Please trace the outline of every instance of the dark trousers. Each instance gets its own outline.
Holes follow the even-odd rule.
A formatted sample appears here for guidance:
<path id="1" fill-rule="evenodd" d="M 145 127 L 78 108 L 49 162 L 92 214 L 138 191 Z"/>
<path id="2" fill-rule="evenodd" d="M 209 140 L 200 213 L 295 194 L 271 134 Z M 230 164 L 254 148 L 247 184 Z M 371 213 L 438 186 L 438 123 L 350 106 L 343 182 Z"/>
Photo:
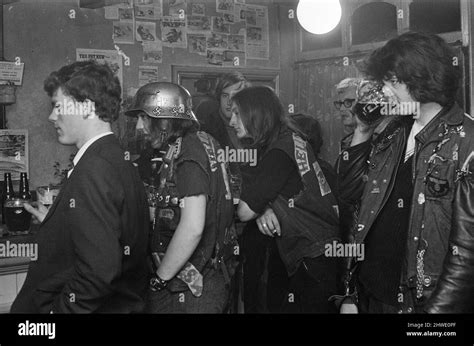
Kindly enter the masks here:
<path id="1" fill-rule="evenodd" d="M 359 313 L 363 314 L 374 313 L 376 314 L 397 313 L 399 309 L 395 306 L 385 303 L 377 299 L 372 295 L 359 283 L 357 286 L 358 296 L 358 305 Z"/>
<path id="2" fill-rule="evenodd" d="M 244 305 L 245 313 L 338 313 L 333 302 L 328 302 L 329 297 L 341 291 L 340 278 L 340 260 L 336 258 L 329 258 L 322 256 L 311 259 L 305 259 L 304 264 L 301 264 L 296 274 L 288 279 L 288 274 L 279 254 L 277 246 L 274 239 L 260 233 L 256 225 L 249 223 L 245 228 L 242 238 L 242 252 L 244 256 Z"/>
<path id="3" fill-rule="evenodd" d="M 333 302 L 328 301 L 329 297 L 339 292 L 338 287 L 340 269 L 338 258 L 330 258 L 323 255 L 316 258 L 305 258 L 303 262 L 299 267 L 297 271 L 290 279 L 288 294 L 283 304 L 281 313 L 337 313 L 337 309 Z"/>
<path id="4" fill-rule="evenodd" d="M 268 312 L 272 313 L 276 313 L 280 312 L 283 304 L 286 300 L 289 288 L 289 283 L 288 273 L 279 253 L 277 245 L 273 238 L 268 248 L 267 285 L 266 289 L 267 299 L 266 298 Z"/>
<path id="5" fill-rule="evenodd" d="M 256 224 L 253 220 L 247 224 L 244 230 L 241 241 L 242 249 L 242 253 L 244 258 L 243 267 L 243 291 L 244 307 L 245 313 L 257 313 L 280 312 L 282 304 L 287 295 L 288 287 L 288 277 L 287 272 L 281 259 L 274 239 L 260 233 Z"/>
<path id="6" fill-rule="evenodd" d="M 243 291 L 244 309 L 245 313 L 261 313 L 266 311 L 265 302 L 266 299 L 264 289 L 265 284 L 263 275 L 265 270 L 265 263 L 266 251 L 270 237 L 265 236 L 259 232 L 256 222 L 252 221 L 245 226 L 241 240 L 242 253 L 244 261 L 243 264 Z"/>
<path id="7" fill-rule="evenodd" d="M 388 304 L 376 298 L 359 282 L 357 283 L 358 299 L 358 307 L 360 313 L 377 314 L 413 313 L 417 313 L 419 314 L 424 313 L 423 307 L 426 302 L 426 298 L 416 299 L 416 289 L 402 286 L 400 292 L 403 292 L 403 301 L 396 305 Z"/>

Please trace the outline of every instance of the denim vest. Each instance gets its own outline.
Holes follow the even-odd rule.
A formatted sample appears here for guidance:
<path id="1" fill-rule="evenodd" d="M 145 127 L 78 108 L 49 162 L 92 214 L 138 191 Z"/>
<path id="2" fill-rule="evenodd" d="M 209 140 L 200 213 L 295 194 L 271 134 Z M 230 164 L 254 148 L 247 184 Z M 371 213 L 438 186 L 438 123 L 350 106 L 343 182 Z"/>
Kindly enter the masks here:
<path id="1" fill-rule="evenodd" d="M 234 247 L 237 244 L 235 230 L 233 223 L 234 208 L 230 188 L 227 163 L 217 161 L 217 151 L 219 144 L 207 133 L 199 131 L 180 138 L 176 141 L 174 156 L 172 160 L 170 173 L 166 179 L 166 187 L 163 193 L 163 203 L 158 206 L 156 212 L 156 222 L 152 236 L 151 251 L 164 253 L 174 233 L 179 222 L 180 210 L 176 185 L 180 183 L 176 179 L 176 167 L 187 160 L 197 163 L 203 170 L 209 179 L 210 194 L 207 199 L 204 231 L 196 249 L 188 261 L 202 274 L 204 269 L 211 266 L 211 262 L 217 262 L 224 266 L 224 261 L 233 256 Z M 181 291 L 187 289 L 186 284 L 175 277 L 167 287 L 172 291 Z"/>
<path id="2" fill-rule="evenodd" d="M 270 204 L 277 216 L 281 226 L 281 237 L 277 237 L 277 243 L 281 257 L 290 276 L 296 272 L 301 262 L 305 257 L 314 258 L 324 253 L 327 244 L 331 244 L 335 240 L 340 242 L 339 218 L 337 201 L 330 187 L 320 166 L 307 142 L 295 133 L 287 132 L 281 134 L 278 140 L 269 149 L 277 148 L 284 151 L 288 155 L 298 168 L 304 188 L 297 195 L 287 199 L 280 195 Z"/>

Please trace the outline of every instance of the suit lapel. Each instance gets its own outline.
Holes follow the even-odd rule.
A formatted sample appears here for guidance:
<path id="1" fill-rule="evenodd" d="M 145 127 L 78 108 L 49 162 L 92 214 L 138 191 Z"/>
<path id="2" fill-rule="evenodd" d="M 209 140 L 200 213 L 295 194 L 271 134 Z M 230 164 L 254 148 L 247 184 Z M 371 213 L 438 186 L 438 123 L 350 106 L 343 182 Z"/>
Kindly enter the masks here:
<path id="1" fill-rule="evenodd" d="M 69 178 L 67 178 L 60 190 L 59 194 L 58 194 L 50 208 L 45 218 L 42 223 L 42 225 L 44 225 L 54 212 L 57 207 L 58 204 L 62 197 L 67 186 L 69 182 Z"/>
<path id="2" fill-rule="evenodd" d="M 74 168 L 69 178 L 67 178 L 60 190 L 59 194 L 54 201 L 41 225 L 44 225 L 53 214 L 64 193 L 74 174 L 77 169 L 81 170 L 80 169 L 81 163 L 84 163 L 89 155 L 94 155 L 95 151 L 99 149 L 102 145 L 109 143 L 113 143 L 117 140 L 114 135 L 107 135 L 100 138 L 90 145 L 84 153 L 78 163 Z"/>

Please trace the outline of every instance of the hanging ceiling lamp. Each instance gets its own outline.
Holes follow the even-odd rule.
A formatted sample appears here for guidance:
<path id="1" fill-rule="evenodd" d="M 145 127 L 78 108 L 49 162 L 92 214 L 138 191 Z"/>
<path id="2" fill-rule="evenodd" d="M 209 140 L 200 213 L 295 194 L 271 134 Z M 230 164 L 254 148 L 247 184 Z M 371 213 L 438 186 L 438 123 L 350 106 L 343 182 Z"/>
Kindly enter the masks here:
<path id="1" fill-rule="evenodd" d="M 339 24 L 342 13 L 342 9 L 339 0 L 300 0 L 297 7 L 297 17 L 300 24 L 306 31 L 315 34 L 324 34 L 329 32 L 335 28 Z"/>

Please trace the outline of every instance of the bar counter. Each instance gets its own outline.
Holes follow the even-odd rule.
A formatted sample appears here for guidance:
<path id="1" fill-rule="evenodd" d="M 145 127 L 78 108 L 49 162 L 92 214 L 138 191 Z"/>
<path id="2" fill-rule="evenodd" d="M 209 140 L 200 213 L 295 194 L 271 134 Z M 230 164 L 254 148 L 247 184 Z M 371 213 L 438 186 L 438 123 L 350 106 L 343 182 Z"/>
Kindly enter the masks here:
<path id="1" fill-rule="evenodd" d="M 35 237 L 39 227 L 40 226 L 32 224 L 28 233 L 19 235 L 10 235 L 6 233 L 6 225 L 0 225 L 0 313 L 8 313 L 11 305 L 22 286 L 31 260 L 30 257 L 23 257 L 18 253 L 12 255 L 6 248 L 18 245 L 26 245 L 30 247 L 36 245 Z"/>

